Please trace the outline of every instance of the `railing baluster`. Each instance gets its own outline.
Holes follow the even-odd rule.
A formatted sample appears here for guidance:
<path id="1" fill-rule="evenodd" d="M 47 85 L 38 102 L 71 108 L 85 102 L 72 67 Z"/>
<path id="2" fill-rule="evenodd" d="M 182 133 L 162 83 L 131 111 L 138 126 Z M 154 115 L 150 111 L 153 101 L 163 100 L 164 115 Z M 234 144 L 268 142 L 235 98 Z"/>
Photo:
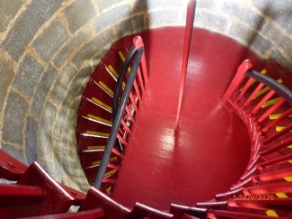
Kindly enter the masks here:
<path id="1" fill-rule="evenodd" d="M 138 75 L 139 84 L 141 88 L 142 92 L 142 96 L 144 96 L 145 92 L 145 88 L 142 77 L 141 72 L 141 67 L 139 66 L 137 75 Z"/>
<path id="2" fill-rule="evenodd" d="M 287 126 L 287 127 L 283 129 L 279 132 L 264 140 L 261 144 L 261 145 L 265 145 L 276 139 L 284 134 L 288 132 L 292 129 L 292 122 L 291 124 Z"/>
<path id="3" fill-rule="evenodd" d="M 278 102 L 271 107 L 262 115 L 257 119 L 257 122 L 260 123 L 272 113 L 279 108 L 282 104 L 286 102 L 284 98 L 281 98 Z"/>
<path id="4" fill-rule="evenodd" d="M 139 101 L 141 101 L 142 98 L 141 97 L 140 91 L 136 80 L 135 78 L 134 83 L 134 87 Z"/>
<path id="5" fill-rule="evenodd" d="M 262 89 L 263 86 L 264 88 L 264 84 L 261 83 L 260 82 L 256 88 L 252 93 L 243 104 L 241 107 L 243 110 L 246 106 L 247 108 L 247 106 L 251 101 L 254 96 L 258 93 L 258 91 Z"/>
<path id="6" fill-rule="evenodd" d="M 269 129 L 273 127 L 286 118 L 292 114 L 292 108 L 291 108 L 284 113 L 278 118 L 261 129 L 260 132 L 263 133 L 267 132 Z"/>
<path id="7" fill-rule="evenodd" d="M 251 116 L 255 114 L 265 102 L 267 102 L 275 93 L 275 91 L 274 90 L 270 90 L 261 100 L 257 105 L 253 107 L 253 109 L 249 112 L 249 116 Z"/>
<path id="8" fill-rule="evenodd" d="M 228 88 L 224 94 L 221 99 L 224 102 L 222 103 L 226 103 L 228 99 L 232 96 L 242 82 L 245 76 L 244 77 L 245 72 L 251 69 L 252 65 L 250 61 L 249 60 L 245 60 L 239 67 L 237 70 L 237 72 L 233 79 Z"/>
<path id="9" fill-rule="evenodd" d="M 130 119 L 133 124 L 137 123 L 135 121 L 135 120 L 132 115 L 130 110 L 128 106 L 126 106 L 127 117 L 128 115 Z"/>
<path id="10" fill-rule="evenodd" d="M 260 153 L 261 156 L 265 156 L 281 149 L 291 144 L 292 144 L 292 138 L 291 138 L 287 140 L 285 140 L 285 141 L 281 143 L 271 147 L 261 152 Z"/>
<path id="11" fill-rule="evenodd" d="M 254 79 L 250 78 L 246 83 L 244 87 L 242 89 L 240 93 L 236 99 L 236 101 L 239 101 L 243 96 L 254 81 Z"/>
<path id="12" fill-rule="evenodd" d="M 100 189 L 104 176 L 109 160 L 111 154 L 117 138 L 124 144 L 127 144 L 118 133 L 123 115 L 130 95 L 137 72 L 142 57 L 144 50 L 143 45 L 142 47 L 131 49 L 130 54 L 134 55 L 135 51 L 136 53 L 129 77 L 121 99 L 119 107 L 116 109 L 117 105 L 114 105 L 113 110 L 113 123 L 111 131 L 101 162 L 97 175 L 94 182 L 94 186 L 99 189 Z M 114 100 L 117 104 L 118 96 L 118 92 L 122 83 L 123 78 L 119 77 L 115 91 Z M 124 75 L 124 71 L 128 68 L 129 62 L 128 58 L 124 63 L 122 72 L 119 76 Z"/>

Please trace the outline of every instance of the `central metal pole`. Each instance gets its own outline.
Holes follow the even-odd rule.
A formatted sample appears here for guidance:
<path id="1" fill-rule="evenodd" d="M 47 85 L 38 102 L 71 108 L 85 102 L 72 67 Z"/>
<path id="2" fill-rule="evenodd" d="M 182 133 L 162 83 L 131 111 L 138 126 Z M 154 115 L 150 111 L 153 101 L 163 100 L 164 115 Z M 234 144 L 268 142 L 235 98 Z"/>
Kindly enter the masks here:
<path id="1" fill-rule="evenodd" d="M 196 4 L 196 0 L 190 0 L 188 4 L 186 22 L 185 34 L 184 39 L 183 58 L 182 66 L 182 70 L 179 95 L 179 100 L 178 105 L 176 118 L 175 129 L 177 129 L 181 112 L 182 101 L 183 97 L 184 87 L 185 83 L 186 73 L 188 63 L 192 34 L 194 17 L 195 13 Z"/>

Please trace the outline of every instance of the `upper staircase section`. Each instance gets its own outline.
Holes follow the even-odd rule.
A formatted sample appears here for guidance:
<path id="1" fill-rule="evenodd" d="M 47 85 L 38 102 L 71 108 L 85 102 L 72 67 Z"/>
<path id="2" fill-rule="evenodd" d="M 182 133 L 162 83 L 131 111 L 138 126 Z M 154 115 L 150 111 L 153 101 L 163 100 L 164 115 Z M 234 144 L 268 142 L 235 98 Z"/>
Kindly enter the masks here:
<path id="1" fill-rule="evenodd" d="M 82 166 L 85 173 L 90 184 L 94 183 L 95 187 L 99 188 L 103 191 L 109 193 L 112 191 L 112 187 L 117 183 L 116 177 L 121 167 L 127 148 L 129 138 L 133 131 L 135 123 L 135 117 L 140 105 L 145 92 L 148 76 L 143 43 L 141 37 L 134 37 L 131 45 L 125 45 L 118 43 L 114 44 L 109 51 L 101 61 L 92 75 L 83 94 L 78 115 L 77 129 L 76 129 L 78 145 L 78 151 Z"/>

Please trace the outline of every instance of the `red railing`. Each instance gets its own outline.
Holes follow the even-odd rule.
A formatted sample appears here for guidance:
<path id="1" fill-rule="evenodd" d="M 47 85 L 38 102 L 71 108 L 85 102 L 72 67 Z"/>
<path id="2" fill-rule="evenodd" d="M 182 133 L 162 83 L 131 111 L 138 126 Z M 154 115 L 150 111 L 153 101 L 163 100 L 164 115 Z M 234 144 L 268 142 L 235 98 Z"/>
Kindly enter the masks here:
<path id="1" fill-rule="evenodd" d="M 94 184 L 104 192 L 111 194 L 114 186 L 117 182 L 117 176 L 123 162 L 133 128 L 136 122 L 135 118 L 145 94 L 146 86 L 148 79 L 147 66 L 142 38 L 138 36 L 133 38 L 132 42 L 126 42 L 125 44 L 115 43 L 110 50 L 101 61 L 92 75 L 83 94 L 78 114 L 77 130 L 78 150 L 82 166 L 90 184 Z M 139 52 L 139 60 L 134 60 Z M 112 144 L 113 138 L 116 143 Z M 95 179 L 99 173 L 98 180 Z M 134 80 L 130 83 L 129 84 L 129 80 Z"/>
<path id="2" fill-rule="evenodd" d="M 246 171 L 237 183 L 230 188 L 230 191 L 215 196 L 215 200 L 203 203 L 197 203 L 197 207 L 203 207 L 209 209 L 207 218 L 268 218 L 272 217 L 283 218 L 291 218 L 292 195 L 292 168 L 291 164 L 292 152 L 292 134 L 291 136 L 292 124 L 291 116 L 292 110 L 292 91 L 281 83 L 285 83 L 288 87 L 290 82 L 286 82 L 281 79 L 282 68 L 275 63 L 271 63 L 260 73 L 252 70 L 252 65 L 250 61 L 246 60 L 239 66 L 238 70 L 231 83 L 222 97 L 222 100 L 228 110 L 235 112 L 242 120 L 245 124 L 249 132 L 251 141 L 251 154 L 249 164 Z"/>

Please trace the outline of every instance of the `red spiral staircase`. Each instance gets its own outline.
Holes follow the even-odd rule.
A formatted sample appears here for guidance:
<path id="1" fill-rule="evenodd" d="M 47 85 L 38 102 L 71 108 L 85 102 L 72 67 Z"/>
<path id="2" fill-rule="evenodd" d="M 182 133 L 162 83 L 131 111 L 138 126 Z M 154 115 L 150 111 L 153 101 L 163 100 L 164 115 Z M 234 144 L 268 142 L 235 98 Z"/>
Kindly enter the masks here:
<path id="1" fill-rule="evenodd" d="M 0 149 L 0 177 L 8 180 L 8 184 L 0 184 L 0 218 L 131 218 L 135 219 L 158 218 L 188 219 L 195 218 L 234 218 L 238 219 L 273 218 L 292 218 L 292 93 L 291 72 L 274 62 L 266 64 L 246 48 L 226 37 L 201 29 L 195 29 L 185 84 L 179 124 L 176 130 L 178 89 L 181 50 L 182 44 L 183 28 L 174 27 L 147 31 L 137 36 L 128 36 L 116 42 L 102 59 L 93 73 L 83 94 L 79 109 L 76 132 L 80 162 L 90 185 L 93 185 L 86 194 L 59 183 L 47 174 L 37 162 L 26 166 Z M 70 206 L 77 206 L 78 210 L 69 213 Z"/>

